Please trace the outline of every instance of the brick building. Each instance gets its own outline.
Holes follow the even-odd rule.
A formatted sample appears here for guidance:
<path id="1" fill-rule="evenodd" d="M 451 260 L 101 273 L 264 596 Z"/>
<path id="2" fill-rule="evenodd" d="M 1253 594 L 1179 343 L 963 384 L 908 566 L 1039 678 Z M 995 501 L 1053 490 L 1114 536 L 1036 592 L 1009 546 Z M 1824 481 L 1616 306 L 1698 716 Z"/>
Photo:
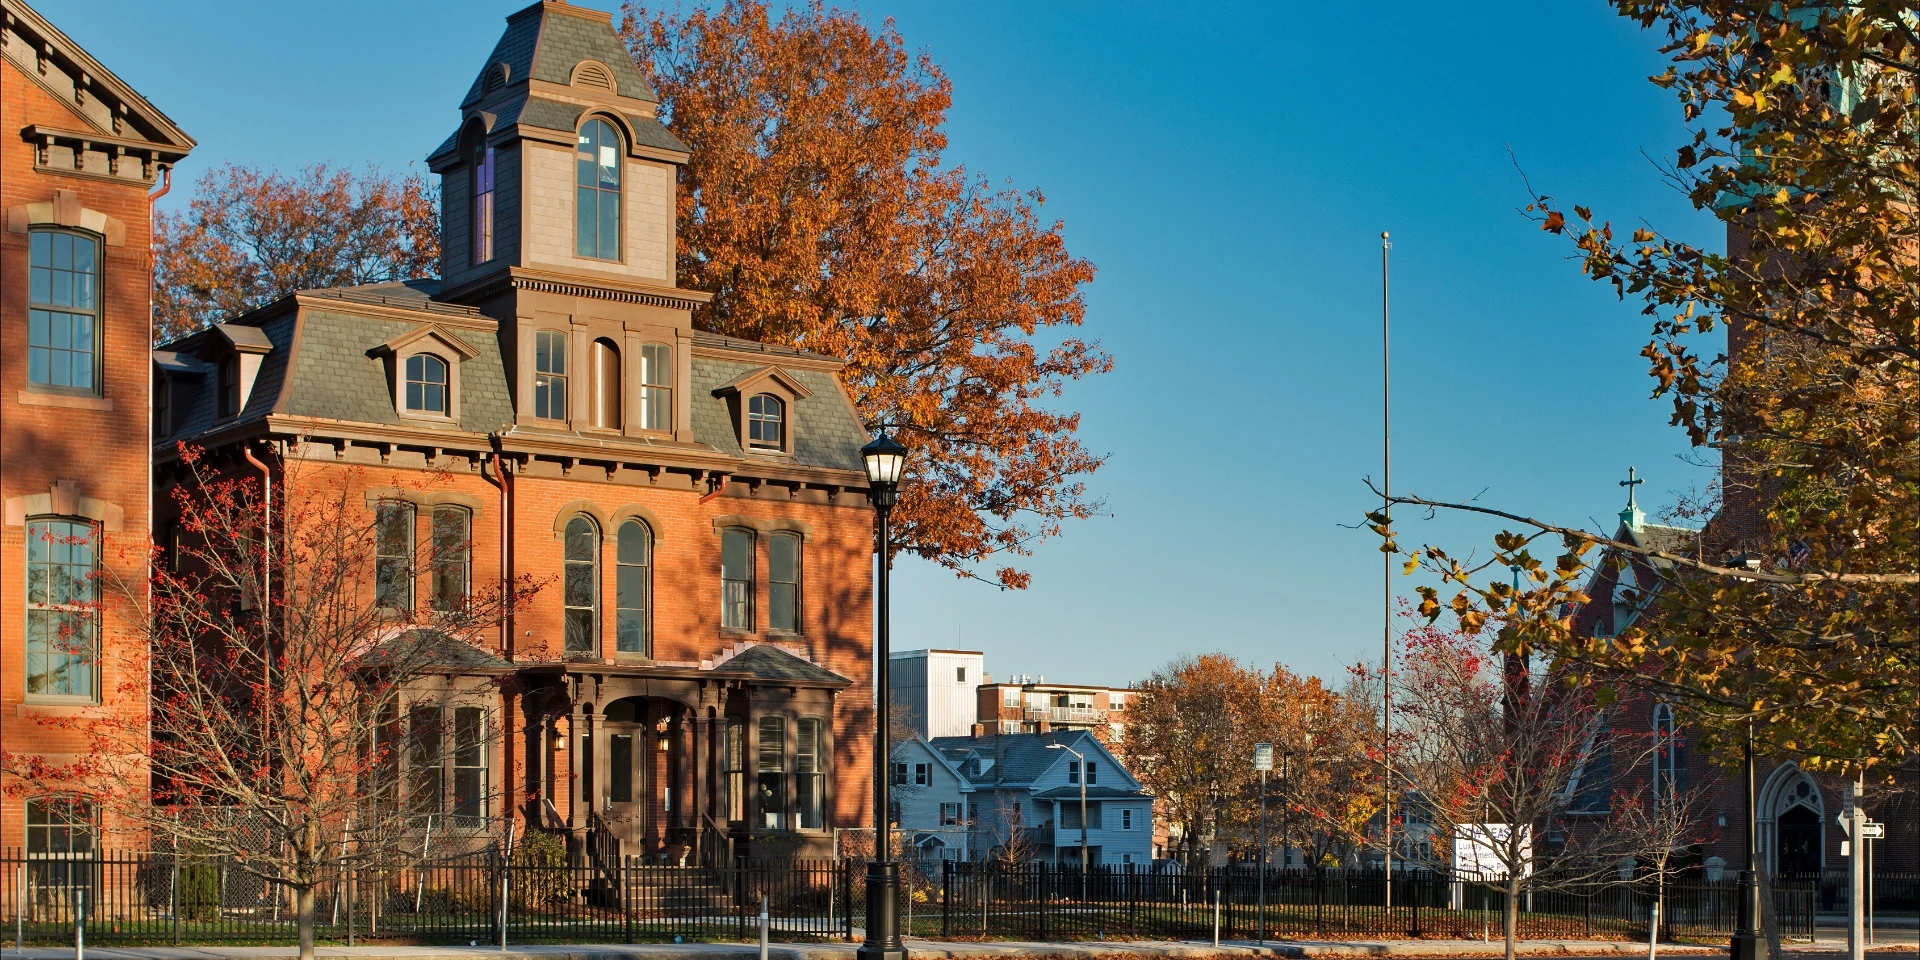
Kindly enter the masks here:
<path id="1" fill-rule="evenodd" d="M 138 686 L 144 639 L 127 619 L 128 605 L 99 599 L 105 582 L 122 583 L 137 593 L 145 580 L 149 527 L 149 397 L 151 192 L 164 193 L 170 169 L 195 145 L 167 116 L 21 0 L 0 0 L 0 168 L 0 470 L 0 680 L 0 746 L 18 761 L 63 765 L 87 747 L 82 735 L 59 724 L 111 711 L 138 720 L 146 716 L 145 688 Z M 61 798 L 56 783 L 20 783 L 0 773 L 0 847 L 25 847 L 34 856 L 91 850 L 104 827 L 89 805 Z"/>
<path id="2" fill-rule="evenodd" d="M 832 358 L 695 331 L 690 314 L 708 295 L 675 286 L 675 188 L 688 149 L 656 119 L 657 96 L 614 35 L 609 13 L 545 1 L 514 14 L 459 107 L 459 125 L 427 158 L 442 183 L 442 278 L 367 287 L 299 291 L 155 352 L 168 417 L 155 425 L 160 487 L 176 476 L 173 451 L 181 440 L 235 464 L 247 452 L 281 458 L 275 483 L 351 484 L 381 542 L 403 552 L 445 539 L 468 544 L 459 562 L 376 588 L 401 629 L 411 613 L 526 574 L 549 583 L 482 647 L 444 665 L 445 682 L 418 702 L 474 711 L 472 723 L 452 722 L 425 776 L 453 814 L 565 833 L 575 850 L 675 857 L 711 844 L 754 855 L 828 852 L 832 829 L 870 821 L 872 515 L 857 452 L 867 438 Z"/>

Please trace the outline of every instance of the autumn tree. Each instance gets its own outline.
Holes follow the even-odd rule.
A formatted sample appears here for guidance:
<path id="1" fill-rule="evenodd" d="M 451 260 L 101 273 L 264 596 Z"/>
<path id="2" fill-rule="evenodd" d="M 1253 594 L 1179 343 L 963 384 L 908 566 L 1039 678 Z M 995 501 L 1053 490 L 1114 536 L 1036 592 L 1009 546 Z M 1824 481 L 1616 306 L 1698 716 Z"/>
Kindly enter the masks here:
<path id="1" fill-rule="evenodd" d="M 1470 628 L 1489 616 L 1530 621 L 1526 637 L 1612 683 L 1626 677 L 1679 706 L 1725 757 L 1751 723 L 1763 750 L 1794 755 L 1806 766 L 1844 771 L 1885 770 L 1914 755 L 1912 717 L 1920 703 L 1920 479 L 1920 161 L 1913 149 L 1920 39 L 1907 3 L 1777 4 L 1762 0 L 1613 0 L 1618 13 L 1662 36 L 1670 66 L 1652 82 L 1674 92 L 1691 133 L 1662 172 L 1700 209 L 1726 226 L 1727 250 L 1640 227 L 1616 229 L 1605 211 L 1538 195 L 1529 210 L 1546 232 L 1571 240 L 1586 275 L 1640 304 L 1651 330 L 1644 348 L 1654 391 L 1695 446 L 1722 455 L 1720 492 L 1699 552 L 1662 551 L 1593 530 L 1444 498 L 1404 497 L 1393 502 L 1491 515 L 1511 525 L 1475 563 L 1435 544 L 1403 551 L 1410 566 L 1425 566 L 1442 584 L 1422 590 L 1429 617 L 1451 610 Z M 1648 612 L 1619 637 L 1576 636 L 1565 610 L 1588 601 L 1581 588 L 1599 564 L 1630 553 L 1660 561 Z M 1522 566 L 1529 580 L 1516 592 L 1503 581 L 1508 564 Z M 1374 515 L 1389 550 L 1399 549 L 1381 514 Z"/>
<path id="2" fill-rule="evenodd" d="M 854 13 L 799 3 L 775 19 L 761 1 L 731 0 L 718 8 L 642 6 L 629 0 L 621 34 L 658 89 L 663 120 L 693 150 L 677 191 L 679 283 L 714 294 L 695 314 L 695 324 L 719 333 L 802 348 L 848 360 L 845 379 L 868 426 L 887 431 L 913 450 L 913 483 L 903 485 L 894 533 L 901 548 L 970 575 L 983 564 L 1003 561 L 990 580 L 1023 588 L 1030 578 L 1009 560 L 1101 508 L 1080 480 L 1104 462 L 1076 437 L 1080 415 L 1058 407 L 1066 383 L 1111 369 L 1111 359 L 1096 345 L 1071 334 L 1085 316 L 1084 290 L 1094 267 L 1067 252 L 1061 223 L 1041 220 L 1041 193 L 998 186 L 943 157 L 951 84 L 929 56 L 910 54 L 890 22 L 874 30 Z"/>
<path id="3" fill-rule="evenodd" d="M 430 277 L 437 272 L 440 253 L 438 191 L 417 173 L 397 177 L 370 167 L 360 173 L 322 163 L 289 174 L 230 164 L 203 174 L 185 213 L 155 215 L 154 337 L 161 343 L 241 314 L 299 289 L 358 285 Z"/>
<path id="4" fill-rule="evenodd" d="M 1505 957 L 1513 958 L 1523 891 L 1582 885 L 1615 875 L 1622 858 L 1669 857 L 1673 838 L 1653 831 L 1654 820 L 1612 816 L 1623 772 L 1640 769 L 1652 753 L 1652 742 L 1611 725 L 1590 687 L 1563 683 L 1552 668 L 1532 663 L 1523 679 L 1496 652 L 1488 636 L 1421 625 L 1403 634 L 1394 677 L 1395 734 L 1391 741 L 1393 777 L 1416 810 L 1436 862 L 1447 856 L 1476 865 L 1455 875 L 1459 879 L 1502 891 Z M 1559 844 L 1546 843 L 1549 832 L 1567 838 Z"/>
<path id="5" fill-rule="evenodd" d="M 421 577 L 445 552 L 471 549 L 466 543 L 435 542 L 418 558 L 390 554 L 375 559 L 380 520 L 359 495 L 366 484 L 351 471 L 326 479 L 294 457 L 274 465 L 272 499 L 249 464 L 213 461 L 190 448 L 182 453 L 183 480 L 170 493 L 180 533 L 157 558 L 146 594 L 124 587 L 100 592 L 108 601 L 141 604 L 146 636 L 139 660 L 115 665 L 123 698 L 150 702 L 150 716 L 114 715 L 57 721 L 87 737 L 90 747 L 75 761 L 19 771 L 39 783 L 58 783 L 173 850 L 218 857 L 292 895 L 302 960 L 313 958 L 316 890 L 350 868 L 402 866 L 422 853 L 418 833 L 428 815 L 440 815 L 436 835 L 450 828 L 445 813 L 487 808 L 489 797 L 445 792 L 435 761 L 450 736 L 486 736 L 488 703 L 498 704 L 490 681 L 419 684 L 480 654 L 472 649 L 534 583 L 475 589 L 465 603 L 396 608 L 392 591 Z"/>

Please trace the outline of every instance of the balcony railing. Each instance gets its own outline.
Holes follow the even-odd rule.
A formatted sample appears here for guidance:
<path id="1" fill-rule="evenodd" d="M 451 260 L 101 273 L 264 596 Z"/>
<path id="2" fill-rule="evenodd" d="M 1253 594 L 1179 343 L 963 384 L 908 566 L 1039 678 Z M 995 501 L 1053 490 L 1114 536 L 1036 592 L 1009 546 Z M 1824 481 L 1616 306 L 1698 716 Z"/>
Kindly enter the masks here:
<path id="1" fill-rule="evenodd" d="M 1055 724 L 1090 724 L 1107 722 L 1108 711 L 1093 707 L 1077 706 L 1055 707 L 1030 707 L 1025 709 L 1025 720 L 1030 721 L 1046 720 Z"/>

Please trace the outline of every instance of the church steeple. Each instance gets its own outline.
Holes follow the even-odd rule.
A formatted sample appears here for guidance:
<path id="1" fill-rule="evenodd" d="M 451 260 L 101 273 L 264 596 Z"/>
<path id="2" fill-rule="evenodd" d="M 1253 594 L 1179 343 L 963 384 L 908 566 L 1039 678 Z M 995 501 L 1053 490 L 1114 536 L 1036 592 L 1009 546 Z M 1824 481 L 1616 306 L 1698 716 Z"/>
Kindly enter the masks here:
<path id="1" fill-rule="evenodd" d="M 1618 482 L 1620 486 L 1626 487 L 1628 492 L 1628 501 L 1626 506 L 1619 514 L 1622 524 L 1631 532 L 1637 534 L 1643 529 L 1646 517 L 1644 513 L 1637 505 L 1636 488 L 1646 481 L 1637 477 L 1636 469 L 1630 466 L 1628 479 Z"/>

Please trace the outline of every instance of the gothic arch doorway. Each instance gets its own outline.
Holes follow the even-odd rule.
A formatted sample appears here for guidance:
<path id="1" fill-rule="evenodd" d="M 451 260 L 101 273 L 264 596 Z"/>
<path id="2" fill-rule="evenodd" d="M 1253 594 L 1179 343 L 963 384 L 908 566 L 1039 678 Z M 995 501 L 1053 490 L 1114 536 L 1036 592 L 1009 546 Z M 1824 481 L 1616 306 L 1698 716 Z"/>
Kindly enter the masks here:
<path id="1" fill-rule="evenodd" d="M 1778 879 L 1817 878 L 1824 867 L 1825 829 L 1824 803 L 1821 790 L 1809 775 L 1790 762 L 1777 769 L 1768 778 L 1759 798 L 1760 820 L 1771 874 Z"/>

